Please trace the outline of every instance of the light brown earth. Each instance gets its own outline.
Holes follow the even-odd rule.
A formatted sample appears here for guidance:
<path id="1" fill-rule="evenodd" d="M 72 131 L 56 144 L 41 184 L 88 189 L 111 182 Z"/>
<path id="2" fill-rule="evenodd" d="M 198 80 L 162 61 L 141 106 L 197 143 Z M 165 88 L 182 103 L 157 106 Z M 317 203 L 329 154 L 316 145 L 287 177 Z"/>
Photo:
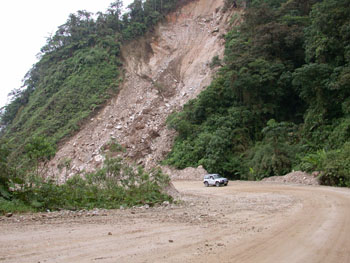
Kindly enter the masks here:
<path id="1" fill-rule="evenodd" d="M 183 200 L 179 205 L 164 205 L 153 208 L 139 208 L 109 211 L 77 212 L 73 213 L 63 212 L 21 216 L 15 215 L 9 218 L 2 217 L 0 224 L 0 262 L 169 262 L 252 262 L 256 263 L 265 262 L 274 263 L 289 262 L 350 262 L 350 189 L 344 189 L 316 186 L 287 185 L 259 182 L 230 182 L 228 187 L 213 187 L 205 188 L 200 181 L 178 181 L 173 183 L 179 191 Z"/>

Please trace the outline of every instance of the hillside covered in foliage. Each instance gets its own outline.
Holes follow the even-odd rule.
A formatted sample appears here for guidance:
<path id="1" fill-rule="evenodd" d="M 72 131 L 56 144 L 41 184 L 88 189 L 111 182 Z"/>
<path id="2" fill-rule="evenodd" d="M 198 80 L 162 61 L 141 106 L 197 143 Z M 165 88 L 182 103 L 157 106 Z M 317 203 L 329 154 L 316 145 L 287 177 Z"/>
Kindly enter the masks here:
<path id="1" fill-rule="evenodd" d="M 344 186 L 350 186 L 350 40 L 350 0 L 256 0 L 250 2 L 245 12 L 244 21 L 239 27 L 234 27 L 226 36 L 225 60 L 212 62 L 223 65 L 212 84 L 195 99 L 189 102 L 181 112 L 175 113 L 168 118 L 168 126 L 177 130 L 179 134 L 172 151 L 165 162 L 180 168 L 202 165 L 210 172 L 217 172 L 235 179 L 252 179 L 256 180 L 275 175 L 283 175 L 294 169 L 321 172 L 321 182 L 325 184 Z M 234 5 L 241 1 L 226 0 L 226 6 Z"/>

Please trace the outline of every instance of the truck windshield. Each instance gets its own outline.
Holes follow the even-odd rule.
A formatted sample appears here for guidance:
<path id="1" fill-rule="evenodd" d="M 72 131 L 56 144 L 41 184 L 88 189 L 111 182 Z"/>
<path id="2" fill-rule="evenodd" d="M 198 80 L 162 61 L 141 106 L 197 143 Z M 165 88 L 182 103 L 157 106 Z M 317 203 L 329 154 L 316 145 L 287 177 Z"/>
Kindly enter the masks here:
<path id="1" fill-rule="evenodd" d="M 213 175 L 215 179 L 219 178 L 221 177 L 217 174 L 215 174 Z"/>

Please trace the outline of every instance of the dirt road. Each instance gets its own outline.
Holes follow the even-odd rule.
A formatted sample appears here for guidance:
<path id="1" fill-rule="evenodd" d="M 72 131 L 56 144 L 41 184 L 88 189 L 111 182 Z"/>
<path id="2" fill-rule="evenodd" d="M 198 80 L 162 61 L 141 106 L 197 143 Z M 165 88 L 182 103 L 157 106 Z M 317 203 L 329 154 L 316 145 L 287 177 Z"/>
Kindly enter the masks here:
<path id="1" fill-rule="evenodd" d="M 230 182 L 228 187 L 203 187 L 201 182 L 190 182 L 182 181 L 173 183 L 181 194 L 184 201 L 177 205 L 164 205 L 153 208 L 138 208 L 114 211 L 75 212 L 75 213 L 62 212 L 20 216 L 16 215 L 10 218 L 0 217 L 0 262 L 162 262 L 274 262 L 350 262 L 350 189 L 340 189 L 325 187 L 313 187 L 244 182 Z"/>

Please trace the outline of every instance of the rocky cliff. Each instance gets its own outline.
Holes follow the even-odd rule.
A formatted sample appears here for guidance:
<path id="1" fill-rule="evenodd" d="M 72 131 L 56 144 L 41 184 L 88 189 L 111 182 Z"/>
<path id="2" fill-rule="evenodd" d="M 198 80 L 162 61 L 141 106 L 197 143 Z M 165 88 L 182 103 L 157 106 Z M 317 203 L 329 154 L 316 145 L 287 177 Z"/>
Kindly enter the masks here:
<path id="1" fill-rule="evenodd" d="M 146 36 L 125 46 L 122 51 L 124 63 L 124 80 L 119 93 L 93 118 L 88 121 L 77 134 L 67 141 L 60 148 L 55 157 L 49 164 L 49 168 L 54 174 L 69 175 L 85 171 L 92 171 L 102 166 L 104 158 L 101 149 L 112 140 L 116 141 L 127 150 L 122 154 L 130 160 L 149 168 L 158 164 L 166 155 L 170 151 L 175 133 L 167 129 L 165 122 L 167 117 L 174 111 L 180 110 L 187 101 L 194 98 L 211 82 L 214 72 L 209 65 L 214 56 L 222 57 L 224 49 L 224 41 L 223 36 L 232 14 L 221 11 L 225 0 L 193 0 L 175 12 L 171 14 L 150 33 Z M 69 165 L 61 165 L 69 161 Z M 63 170 L 57 168 L 61 166 Z"/>

